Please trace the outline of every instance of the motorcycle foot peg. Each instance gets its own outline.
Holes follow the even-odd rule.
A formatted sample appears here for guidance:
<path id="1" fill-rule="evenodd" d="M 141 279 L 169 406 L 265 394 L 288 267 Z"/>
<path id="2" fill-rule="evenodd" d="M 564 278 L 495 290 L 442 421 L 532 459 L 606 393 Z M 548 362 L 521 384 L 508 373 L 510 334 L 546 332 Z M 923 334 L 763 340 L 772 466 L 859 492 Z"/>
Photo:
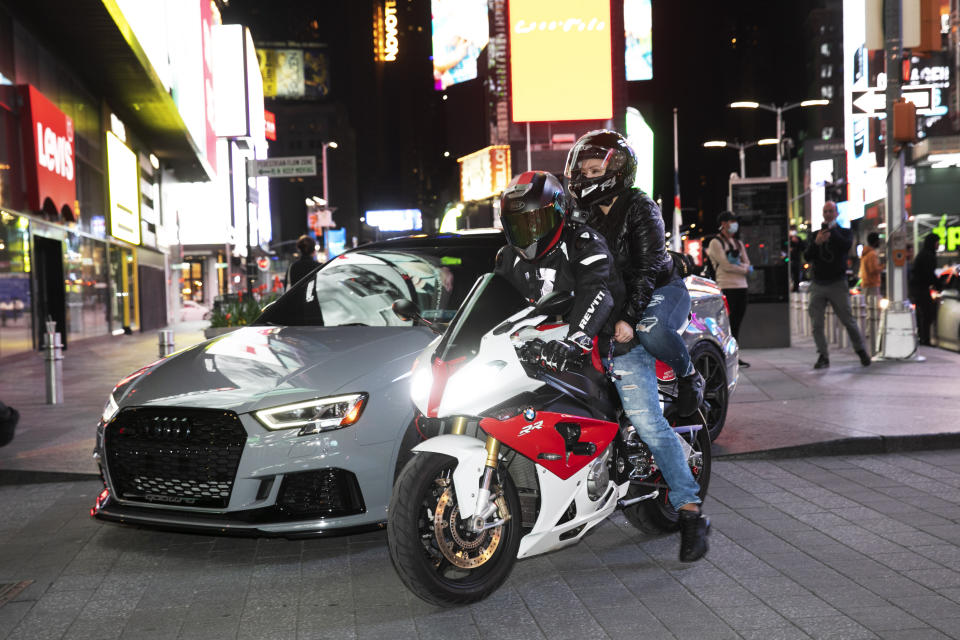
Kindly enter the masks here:
<path id="1" fill-rule="evenodd" d="M 580 455 L 591 456 L 595 454 L 597 448 L 595 443 L 589 442 L 584 443 L 582 442 L 578 442 L 568 446 L 568 451 L 576 455 Z"/>
<path id="2" fill-rule="evenodd" d="M 659 498 L 659 490 L 654 490 L 653 492 L 644 495 L 629 499 L 621 499 L 617 501 L 617 506 L 622 509 L 642 501 Z"/>

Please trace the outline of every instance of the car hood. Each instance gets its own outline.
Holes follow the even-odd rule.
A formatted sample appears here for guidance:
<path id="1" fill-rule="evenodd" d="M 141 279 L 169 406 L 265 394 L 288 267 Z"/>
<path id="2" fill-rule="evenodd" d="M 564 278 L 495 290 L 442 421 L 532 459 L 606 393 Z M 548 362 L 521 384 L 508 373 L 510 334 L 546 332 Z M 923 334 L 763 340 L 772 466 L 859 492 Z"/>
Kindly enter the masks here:
<path id="1" fill-rule="evenodd" d="M 434 337 L 426 328 L 396 327 L 258 327 L 243 328 L 179 352 L 152 366 L 135 381 L 118 401 L 119 406 L 180 406 L 227 409 L 242 413 L 280 404 L 351 391 L 372 391 L 351 386 L 363 383 L 381 385 L 383 376 L 373 376 L 373 380 L 359 380 L 372 373 L 394 375 L 409 371 L 414 358 Z"/>

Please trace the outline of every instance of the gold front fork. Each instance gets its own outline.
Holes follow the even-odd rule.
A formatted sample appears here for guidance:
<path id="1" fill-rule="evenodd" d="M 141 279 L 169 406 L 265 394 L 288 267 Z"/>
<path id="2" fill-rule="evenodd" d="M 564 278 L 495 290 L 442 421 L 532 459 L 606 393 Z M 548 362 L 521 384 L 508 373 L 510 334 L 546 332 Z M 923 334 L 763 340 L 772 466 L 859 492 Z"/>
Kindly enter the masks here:
<path id="1" fill-rule="evenodd" d="M 498 460 L 498 456 L 500 444 L 498 440 L 488 435 L 486 442 L 486 449 L 487 455 L 485 465 L 488 468 L 496 469 Z"/>
<path id="2" fill-rule="evenodd" d="M 451 434 L 456 435 L 464 435 L 466 430 L 467 423 L 468 421 L 466 417 L 458 416 L 453 419 L 451 430 Z"/>

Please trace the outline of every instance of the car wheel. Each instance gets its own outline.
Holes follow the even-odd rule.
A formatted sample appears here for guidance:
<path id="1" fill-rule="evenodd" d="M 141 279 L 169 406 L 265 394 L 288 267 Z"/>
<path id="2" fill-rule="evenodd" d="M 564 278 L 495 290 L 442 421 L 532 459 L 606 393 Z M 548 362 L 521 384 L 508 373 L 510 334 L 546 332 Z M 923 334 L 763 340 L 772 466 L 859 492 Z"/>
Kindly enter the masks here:
<path id="1" fill-rule="evenodd" d="M 691 352 L 691 358 L 695 367 L 705 380 L 703 409 L 705 417 L 705 423 L 712 441 L 718 437 L 725 424 L 729 397 L 727 373 L 725 360 L 717 347 L 708 342 L 699 342 Z"/>

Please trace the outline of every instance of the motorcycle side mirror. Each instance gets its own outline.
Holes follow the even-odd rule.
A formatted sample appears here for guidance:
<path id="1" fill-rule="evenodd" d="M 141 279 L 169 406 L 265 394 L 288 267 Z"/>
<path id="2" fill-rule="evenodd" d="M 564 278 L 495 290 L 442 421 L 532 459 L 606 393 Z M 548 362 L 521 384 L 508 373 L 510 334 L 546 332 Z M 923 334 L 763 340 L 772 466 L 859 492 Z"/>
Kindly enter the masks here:
<path id="1" fill-rule="evenodd" d="M 535 313 L 546 315 L 563 315 L 571 309 L 574 302 L 574 297 L 573 292 L 561 291 L 553 291 L 543 296 L 535 305 Z"/>
<path id="2" fill-rule="evenodd" d="M 421 311 L 417 304 L 407 299 L 397 299 L 391 306 L 393 312 L 403 321 L 408 321 L 423 322 Z"/>

